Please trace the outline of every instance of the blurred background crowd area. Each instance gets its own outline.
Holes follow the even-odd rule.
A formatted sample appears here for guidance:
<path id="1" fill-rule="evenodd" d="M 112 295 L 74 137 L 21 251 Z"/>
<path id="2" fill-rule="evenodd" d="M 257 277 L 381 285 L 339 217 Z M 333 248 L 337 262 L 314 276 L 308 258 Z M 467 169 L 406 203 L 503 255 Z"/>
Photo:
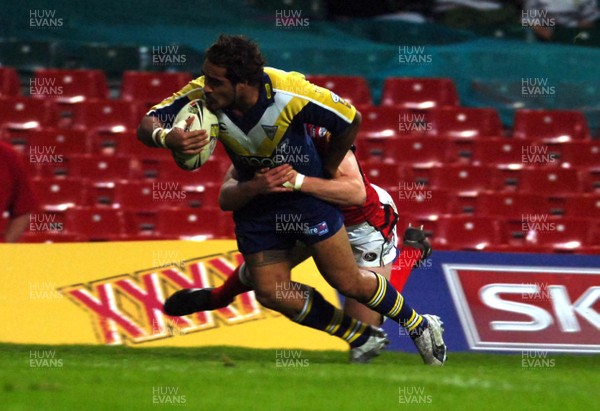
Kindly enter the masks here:
<path id="1" fill-rule="evenodd" d="M 436 248 L 599 253 L 600 247 L 600 49 L 596 1 L 545 0 L 521 2 L 467 1 L 344 1 L 303 0 L 201 1 L 148 0 L 142 3 L 115 1 L 31 0 L 6 4 L 0 17 L 0 139 L 21 154 L 43 213 L 33 213 L 23 241 L 90 241 L 187 238 L 233 238 L 233 220 L 216 206 L 220 184 L 229 161 L 221 145 L 198 174 L 176 168 L 168 150 L 151 149 L 138 143 L 134 133 L 141 117 L 152 106 L 200 74 L 206 48 L 222 33 L 243 34 L 258 41 L 269 66 L 302 72 L 314 83 L 326 87 L 356 105 L 364 117 L 356 143 L 366 176 L 392 194 L 401 213 L 398 227 L 422 223 Z"/>
<path id="2" fill-rule="evenodd" d="M 384 81 L 389 77 L 441 77 L 451 79 L 456 86 L 462 106 L 496 108 L 505 126 L 511 126 L 515 110 L 524 108 L 575 109 L 583 112 L 594 131 L 600 123 L 600 58 L 597 1 L 542 0 L 534 1 L 400 1 L 282 0 L 212 1 L 192 0 L 183 2 L 151 0 L 142 3 L 107 1 L 75 2 L 71 0 L 42 1 L 31 0 L 26 3 L 15 2 L 5 5 L 0 20 L 0 65 L 16 68 L 20 76 L 23 94 L 27 95 L 33 72 L 39 68 L 100 69 L 107 75 L 111 98 L 118 97 L 123 73 L 127 70 L 188 72 L 195 76 L 199 74 L 205 48 L 221 33 L 243 33 L 259 42 L 270 66 L 312 74 L 361 76 L 368 82 L 374 105 L 381 104 Z M 523 94 L 523 84 L 533 79 L 547 87 L 546 92 Z"/>

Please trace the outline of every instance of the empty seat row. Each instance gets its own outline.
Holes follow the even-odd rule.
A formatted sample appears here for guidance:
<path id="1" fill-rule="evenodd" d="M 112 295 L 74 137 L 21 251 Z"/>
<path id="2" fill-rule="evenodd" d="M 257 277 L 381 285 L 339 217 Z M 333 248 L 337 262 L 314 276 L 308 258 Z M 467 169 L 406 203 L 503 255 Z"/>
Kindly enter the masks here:
<path id="1" fill-rule="evenodd" d="M 107 98 L 108 88 L 105 72 L 98 69 L 58 69 L 38 68 L 29 84 L 29 94 L 33 97 L 50 98 L 69 103 L 91 98 Z M 383 88 L 382 105 L 397 106 L 412 109 L 428 109 L 436 107 L 459 105 L 459 99 L 453 80 L 446 78 L 394 78 L 385 79 Z M 146 102 L 154 103 L 176 91 L 192 79 L 191 73 L 183 72 L 153 72 L 126 70 L 122 74 L 120 93 L 121 98 L 127 100 L 137 99 Z M 370 88 L 366 80 L 358 76 L 308 75 L 307 79 L 316 84 L 327 88 L 356 105 L 373 105 Z M 18 73 L 14 68 L 4 67 L 0 70 L 0 95 L 17 96 L 22 94 Z"/>
<path id="2" fill-rule="evenodd" d="M 424 221 L 434 221 L 442 216 L 457 215 L 472 215 L 491 219 L 504 218 L 518 219 L 528 215 L 544 215 L 556 217 L 578 218 L 584 216 L 588 218 L 600 219 L 600 193 L 569 194 L 558 198 L 550 195 L 539 192 L 532 193 L 484 191 L 471 196 L 464 196 L 450 188 L 434 189 L 412 187 L 406 188 L 401 186 L 395 189 L 390 188 L 389 191 L 397 206 L 399 212 Z"/>
<path id="3" fill-rule="evenodd" d="M 45 178 L 37 178 L 32 180 L 32 187 L 41 210 L 48 211 L 62 211 L 75 207 L 82 206 L 144 211 L 154 211 L 158 209 L 173 208 L 213 208 L 218 207 L 218 196 L 220 185 L 210 183 L 201 185 L 197 184 L 191 185 L 167 178 L 155 181 L 119 181 L 111 183 L 91 183 L 88 179 L 71 177 L 63 179 Z"/>
<path id="4" fill-rule="evenodd" d="M 597 220 L 585 218 L 567 218 L 549 217 L 542 215 L 528 215 L 517 221 L 513 221 L 473 216 L 443 216 L 435 220 L 422 221 L 425 230 L 430 239 L 434 250 L 469 250 L 538 252 L 589 253 L 597 254 L 600 249 L 600 228 Z M 400 224 L 407 224 L 408 221 L 420 223 L 419 219 L 406 215 L 400 215 Z"/>
<path id="5" fill-rule="evenodd" d="M 33 98 L 48 99 L 68 104 L 76 103 L 90 99 L 107 99 L 109 95 L 108 83 L 104 72 L 100 70 L 88 69 L 67 70 L 59 69 L 37 69 L 27 85 L 27 94 Z M 127 101 L 138 101 L 147 105 L 155 104 L 187 84 L 193 78 L 190 73 L 180 72 L 155 72 L 125 71 L 122 77 L 120 91 L 120 99 Z M 21 87 L 18 75 L 13 69 L 4 67 L 0 72 L 1 96 L 8 96 L 15 97 L 21 95 Z"/>
<path id="6" fill-rule="evenodd" d="M 600 219 L 600 192 L 567 194 L 559 196 L 542 192 L 501 192 L 487 190 L 465 196 L 462 191 L 454 191 L 452 187 L 440 188 L 432 188 L 416 183 L 402 182 L 396 187 L 387 187 L 399 211 L 421 219 L 434 220 L 443 215 L 466 214 L 479 216 L 519 218 L 523 215 L 530 214 L 561 216 L 570 218 L 583 216 Z M 107 183 L 94 183 L 87 179 L 70 177 L 65 179 L 45 178 L 32 179 L 32 185 L 41 209 L 48 211 L 59 211 L 78 206 L 102 207 L 151 211 L 166 208 L 218 208 L 218 195 L 221 183 L 215 182 L 185 184 L 180 181 L 167 178 L 151 181 L 118 181 Z"/>
<path id="7" fill-rule="evenodd" d="M 481 138 L 494 138 L 511 136 L 517 139 L 533 139 L 548 142 L 561 142 L 590 139 L 591 135 L 585 116 L 580 111 L 568 110 L 539 110 L 523 109 L 515 111 L 512 130 L 505 130 L 502 125 L 497 110 L 488 108 L 444 107 L 422 111 L 416 111 L 403 108 L 379 106 L 358 107 L 362 115 L 362 121 L 359 135 L 362 139 L 375 140 L 382 138 L 406 136 L 435 137 L 444 137 L 462 140 Z"/>
<path id="8" fill-rule="evenodd" d="M 164 209 L 157 211 L 142 211 L 105 208 L 74 207 L 64 211 L 49 211 L 33 214 L 30 221 L 30 229 L 24 237 L 25 241 L 35 242 L 48 241 L 101 241 L 232 238 L 234 234 L 231 214 L 215 208 L 191 209 Z M 401 212 L 398 227 L 402 230 L 409 223 L 423 224 L 435 250 L 453 249 L 458 250 L 515 251 L 540 252 L 597 252 L 600 248 L 600 234 L 598 220 L 584 218 L 562 218 L 528 214 L 517 221 L 474 216 L 441 216 L 434 220 L 423 220 Z"/>
<path id="9" fill-rule="evenodd" d="M 476 139 L 466 141 L 437 137 L 426 138 L 412 136 L 380 139 L 357 139 L 355 143 L 358 157 L 364 161 L 411 164 L 422 167 L 454 163 L 460 163 L 478 165 L 494 165 L 510 168 L 521 168 L 530 166 L 553 167 L 592 167 L 596 168 L 600 167 L 600 140 L 585 140 L 560 143 L 549 143 L 538 140 L 502 138 Z"/>
<path id="10" fill-rule="evenodd" d="M 361 164 L 366 176 L 371 182 L 389 190 L 432 189 L 448 189 L 468 195 L 473 195 L 479 192 L 488 191 L 497 191 L 539 193 L 550 196 L 562 196 L 577 193 L 600 191 L 600 171 L 593 169 L 525 167 L 515 169 L 498 167 L 487 165 L 456 165 L 436 166 L 425 168 L 417 168 L 410 165 L 400 165 L 388 163 L 367 163 Z"/>
<path id="11" fill-rule="evenodd" d="M 587 121 L 581 112 L 573 111 L 545 110 L 516 110 L 514 118 L 514 124 L 512 130 L 504 130 L 496 110 L 483 108 L 445 107 L 419 112 L 393 107 L 369 106 L 360 106 L 362 121 L 358 140 L 380 144 L 384 144 L 386 138 L 403 137 L 440 137 L 461 140 L 469 140 L 481 138 L 497 138 L 511 136 L 516 139 L 532 139 L 552 143 L 589 140 L 591 136 Z M 170 94 L 172 90 L 158 93 L 155 98 L 124 100 L 93 99 L 66 105 L 51 99 L 38 99 L 22 97 L 0 97 L 0 129 L 21 130 L 50 127 L 100 130 L 104 132 L 117 132 L 136 129 L 140 120 L 151 105 L 158 102 Z"/>
<path id="12" fill-rule="evenodd" d="M 131 240 L 200 239 L 233 238 L 233 222 L 231 213 L 227 213 L 215 208 L 189 209 L 178 209 L 172 208 L 153 211 L 124 210 L 110 208 L 84 207 L 77 206 L 65 210 L 47 211 L 32 214 L 30 219 L 29 230 L 24 236 L 24 241 L 34 242 L 53 241 L 118 241 Z"/>
<path id="13" fill-rule="evenodd" d="M 45 128 L 29 130 L 6 130 L 0 134 L 0 139 L 9 143 L 30 162 L 36 162 L 36 158 L 40 158 L 39 163 L 44 163 L 42 154 L 50 154 L 66 156 L 85 154 L 128 156 L 141 159 L 164 158 L 171 158 L 171 152 L 168 150 L 145 146 L 137 138 L 136 132 L 132 130 L 122 131 L 104 131 L 100 129 L 74 129 Z M 212 158 L 224 161 L 229 161 L 223 146 L 219 144 L 215 148 Z"/>
<path id="14" fill-rule="evenodd" d="M 52 154 L 48 147 L 43 146 L 34 153 L 29 153 L 26 158 L 31 177 L 35 177 L 60 180 L 69 178 L 86 179 L 89 184 L 106 184 L 134 180 L 157 180 L 178 182 L 184 185 L 200 185 L 217 182 L 221 183 L 224 175 L 230 163 L 212 159 L 206 162 L 200 169 L 193 171 L 183 170 L 176 165 L 172 158 L 135 158 L 120 155 L 108 156 L 84 154 L 69 155 L 57 154 Z M 148 149 L 157 151 L 160 149 Z"/>

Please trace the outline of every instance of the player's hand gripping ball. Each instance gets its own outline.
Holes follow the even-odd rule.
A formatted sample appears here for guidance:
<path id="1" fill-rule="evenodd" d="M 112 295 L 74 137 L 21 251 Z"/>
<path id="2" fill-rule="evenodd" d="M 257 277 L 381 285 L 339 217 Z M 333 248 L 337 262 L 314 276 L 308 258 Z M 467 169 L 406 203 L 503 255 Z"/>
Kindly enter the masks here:
<path id="1" fill-rule="evenodd" d="M 174 127 L 178 127 L 188 131 L 206 130 L 209 136 L 209 144 L 204 147 L 199 154 L 186 154 L 176 151 L 172 151 L 173 158 L 178 166 L 183 169 L 189 171 L 197 169 L 203 165 L 214 151 L 218 137 L 219 125 L 217 116 L 208 110 L 203 100 L 193 100 L 188 103 L 180 110 L 175 119 L 174 123 Z M 189 117 L 193 117 L 191 124 L 187 125 L 186 121 Z"/>

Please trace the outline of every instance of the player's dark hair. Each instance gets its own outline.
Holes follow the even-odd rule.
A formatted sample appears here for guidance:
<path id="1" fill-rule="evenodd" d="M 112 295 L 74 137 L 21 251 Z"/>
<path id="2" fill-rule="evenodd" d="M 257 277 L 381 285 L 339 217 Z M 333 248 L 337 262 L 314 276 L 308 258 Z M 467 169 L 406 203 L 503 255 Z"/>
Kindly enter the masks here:
<path id="1" fill-rule="evenodd" d="M 226 78 L 234 84 L 242 82 L 247 82 L 251 85 L 255 85 L 259 84 L 262 78 L 265 61 L 257 44 L 253 41 L 243 36 L 234 36 L 221 34 L 217 40 L 206 52 L 206 59 L 213 64 L 217 66 L 226 68 Z"/>

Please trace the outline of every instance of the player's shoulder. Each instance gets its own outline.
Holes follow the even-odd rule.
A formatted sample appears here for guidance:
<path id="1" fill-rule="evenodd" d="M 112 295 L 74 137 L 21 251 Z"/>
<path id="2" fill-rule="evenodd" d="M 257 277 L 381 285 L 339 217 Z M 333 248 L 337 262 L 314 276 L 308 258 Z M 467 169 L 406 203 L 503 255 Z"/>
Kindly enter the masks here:
<path id="1" fill-rule="evenodd" d="M 309 82 L 302 73 L 291 71 L 289 72 L 274 68 L 269 67 L 265 67 L 264 72 L 268 75 L 275 93 L 288 94 L 298 98 L 308 100 L 318 104 L 319 106 L 350 113 L 354 113 L 355 109 L 347 102 L 329 90 Z"/>
<path id="2" fill-rule="evenodd" d="M 202 98 L 204 98 L 204 90 L 205 81 L 204 76 L 200 76 L 190 81 L 190 82 L 180 90 L 180 95 L 185 95 L 191 100 Z"/>
<path id="3" fill-rule="evenodd" d="M 152 107 L 148 113 L 153 115 L 158 112 L 166 110 L 168 111 L 181 109 L 187 102 L 198 99 L 204 99 L 204 76 L 201 76 L 192 80 L 181 89 Z"/>
<path id="4" fill-rule="evenodd" d="M 270 67 L 265 67 L 264 71 L 268 76 L 275 92 L 289 93 L 301 96 L 304 95 L 310 95 L 315 86 L 305 79 L 304 74 L 293 71 L 286 71 Z"/>

